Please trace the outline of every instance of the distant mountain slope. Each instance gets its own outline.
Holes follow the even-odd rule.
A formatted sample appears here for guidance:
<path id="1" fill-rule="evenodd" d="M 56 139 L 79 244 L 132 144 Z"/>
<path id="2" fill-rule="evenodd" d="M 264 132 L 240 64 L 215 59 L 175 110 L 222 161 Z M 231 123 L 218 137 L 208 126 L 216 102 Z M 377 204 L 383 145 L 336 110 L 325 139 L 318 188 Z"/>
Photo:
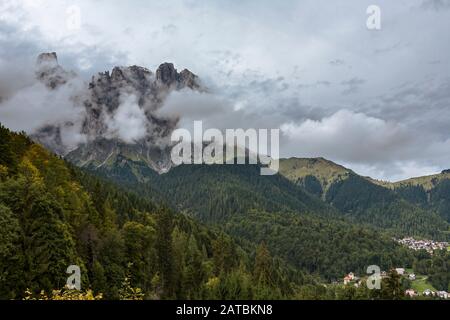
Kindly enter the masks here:
<path id="1" fill-rule="evenodd" d="M 240 241 L 244 247 L 251 247 L 258 243 L 264 242 L 278 256 L 303 271 L 316 274 L 328 280 L 337 279 L 350 269 L 361 273 L 371 263 L 381 265 L 385 270 L 395 265 L 410 264 L 411 256 L 409 252 L 395 244 L 390 235 L 378 230 L 347 221 L 338 211 L 281 176 L 260 176 L 259 166 L 253 165 L 184 165 L 173 168 L 166 175 L 151 175 L 143 182 L 136 178 L 134 165 L 129 163 L 114 169 L 100 168 L 95 172 L 109 177 L 129 189 L 151 198 L 161 194 L 178 209 L 214 227 L 225 231 Z"/>
<path id="2" fill-rule="evenodd" d="M 142 162 L 119 161 L 115 165 L 108 167 L 94 168 L 94 171 L 102 175 L 113 179 L 122 184 L 131 186 L 147 196 L 154 197 L 159 197 L 163 195 L 168 203 L 172 203 L 177 209 L 185 211 L 205 222 L 218 222 L 223 221 L 235 214 L 244 214 L 250 210 L 255 209 L 271 212 L 293 212 L 313 214 L 319 216 L 339 216 L 335 209 L 327 205 L 315 196 L 311 195 L 282 176 L 261 176 L 259 165 L 182 165 L 171 169 L 167 174 L 159 175 L 146 169 Z"/>
<path id="3" fill-rule="evenodd" d="M 442 173 L 434 175 L 414 178 L 394 183 L 389 184 L 388 187 L 395 191 L 395 192 L 406 200 L 419 206 L 427 210 L 434 210 L 444 219 L 448 222 L 450 222 L 450 172 L 445 169 Z"/>
<path id="4" fill-rule="evenodd" d="M 359 176 L 352 171 L 327 160 L 319 158 L 320 159 L 294 159 L 280 160 L 280 173 L 295 183 L 304 187 L 311 192 L 321 196 L 325 201 L 341 211 L 346 216 L 357 222 L 364 223 L 390 230 L 395 233 L 422 236 L 431 236 L 437 238 L 448 238 L 448 224 L 432 210 L 427 210 L 408 202 L 392 189 L 374 183 L 368 178 Z"/>
<path id="5" fill-rule="evenodd" d="M 83 168 L 111 168 L 118 164 L 125 164 L 126 160 L 132 163 L 141 163 L 146 167 L 148 172 L 153 172 L 157 169 L 161 172 L 166 172 L 171 168 L 170 153 L 169 148 L 153 147 L 143 143 L 127 144 L 117 140 L 103 139 L 97 139 L 91 143 L 83 145 L 66 155 L 66 159 L 76 165 Z"/>
<path id="6" fill-rule="evenodd" d="M 352 172 L 352 171 L 344 167 L 322 158 L 291 158 L 289 159 L 282 159 L 280 162 L 280 174 L 284 176 L 293 182 L 304 187 L 308 191 L 320 197 L 326 194 L 328 190 L 333 183 L 347 179 Z"/>
<path id="7" fill-rule="evenodd" d="M 254 209 L 272 212 L 293 212 L 323 216 L 335 214 L 334 210 L 323 203 L 318 199 L 308 194 L 301 188 L 297 187 L 280 175 L 270 176 L 260 176 L 260 166 L 254 165 L 236 165 L 226 166 L 222 165 L 206 166 L 198 166 L 186 165 L 177 167 L 161 177 L 160 183 L 173 200 L 184 205 L 204 219 L 219 221 L 231 214 L 244 214 L 250 210 Z"/>
<path id="8" fill-rule="evenodd" d="M 435 187 L 441 182 L 445 180 L 450 180 L 450 173 L 448 170 L 444 170 L 444 171 L 438 174 L 427 176 L 417 177 L 393 183 L 390 184 L 391 188 L 400 188 L 406 186 L 422 186 L 427 192 Z"/>
<path id="9" fill-rule="evenodd" d="M 142 161 L 133 161 L 119 157 L 106 166 L 89 168 L 95 172 L 127 186 L 156 201 L 165 201 L 172 204 L 174 208 L 187 212 L 204 222 L 215 223 L 225 221 L 235 214 L 243 214 L 252 209 L 269 212 L 294 212 L 333 219 L 346 219 L 351 222 L 381 228 L 395 236 L 413 236 L 447 240 L 449 236 L 448 231 L 449 225 L 436 212 L 409 202 L 392 190 L 373 183 L 369 179 L 359 176 L 352 171 L 324 159 L 290 159 L 288 163 L 281 161 L 281 175 L 269 176 L 260 176 L 258 166 L 246 165 L 184 165 L 172 168 L 168 173 L 160 175 L 152 170 Z M 288 176 L 292 181 L 282 176 Z"/>

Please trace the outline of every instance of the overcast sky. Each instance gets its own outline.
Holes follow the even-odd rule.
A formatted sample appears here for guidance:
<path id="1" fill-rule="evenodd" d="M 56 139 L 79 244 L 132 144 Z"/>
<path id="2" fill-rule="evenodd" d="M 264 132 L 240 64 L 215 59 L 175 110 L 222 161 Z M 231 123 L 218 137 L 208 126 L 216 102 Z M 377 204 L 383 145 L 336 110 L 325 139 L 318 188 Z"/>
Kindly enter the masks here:
<path id="1" fill-rule="evenodd" d="M 450 167 L 450 0 L 351 0 L 271 1 L 179 0 L 175 1 L 49 0 L 0 0 L 0 97 L 6 98 L 27 84 L 33 61 L 40 52 L 57 51 L 61 66 L 74 70 L 87 79 L 96 72 L 109 70 L 116 65 L 140 65 L 155 70 L 161 62 L 173 62 L 178 69 L 187 68 L 198 75 L 211 89 L 209 94 L 179 93 L 169 98 L 166 108 L 182 113 L 184 123 L 203 119 L 213 126 L 228 128 L 243 127 L 282 128 L 282 156 L 316 157 L 321 156 L 352 168 L 358 173 L 382 179 L 393 180 L 439 172 Z M 381 30 L 369 30 L 366 25 L 368 5 L 379 5 L 381 12 Z M 0 112 L 0 123 L 13 122 Z M 81 13 L 79 26 L 76 18 L 77 10 Z"/>

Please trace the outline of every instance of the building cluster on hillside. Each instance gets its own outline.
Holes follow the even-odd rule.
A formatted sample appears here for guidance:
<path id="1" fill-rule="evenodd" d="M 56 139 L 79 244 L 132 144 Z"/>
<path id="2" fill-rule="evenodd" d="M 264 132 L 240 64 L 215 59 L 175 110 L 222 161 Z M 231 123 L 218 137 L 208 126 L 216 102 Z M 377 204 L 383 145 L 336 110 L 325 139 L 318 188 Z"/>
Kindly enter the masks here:
<path id="1" fill-rule="evenodd" d="M 447 250 L 449 243 L 447 242 L 439 242 L 432 240 L 417 240 L 413 238 L 409 237 L 408 238 L 400 239 L 396 239 L 397 242 L 408 247 L 409 248 L 415 250 L 425 250 L 431 254 L 436 250 Z"/>
<path id="2" fill-rule="evenodd" d="M 434 297 L 442 299 L 450 299 L 450 293 L 445 291 L 434 291 L 427 289 L 422 292 L 418 292 L 413 289 L 407 289 L 404 295 L 413 298 L 419 296 Z M 352 285 L 356 287 L 360 287 L 363 284 L 362 279 L 357 276 L 352 272 L 348 273 L 350 274 L 345 275 L 343 281 L 344 285 Z M 417 277 L 413 272 L 407 272 L 405 268 L 396 268 L 394 269 L 397 273 L 397 274 L 412 281 L 416 281 Z M 386 271 L 382 271 L 380 275 L 381 279 L 385 279 L 389 276 Z"/>
<path id="3" fill-rule="evenodd" d="M 423 294 L 421 295 L 428 297 L 436 297 L 442 299 L 449 299 L 450 297 L 450 293 L 449 293 L 445 291 L 433 291 L 429 289 L 427 289 L 421 293 Z M 406 289 L 405 295 L 411 297 L 411 298 L 416 297 L 420 294 L 416 291 L 412 289 L 408 289 L 407 291 Z"/>

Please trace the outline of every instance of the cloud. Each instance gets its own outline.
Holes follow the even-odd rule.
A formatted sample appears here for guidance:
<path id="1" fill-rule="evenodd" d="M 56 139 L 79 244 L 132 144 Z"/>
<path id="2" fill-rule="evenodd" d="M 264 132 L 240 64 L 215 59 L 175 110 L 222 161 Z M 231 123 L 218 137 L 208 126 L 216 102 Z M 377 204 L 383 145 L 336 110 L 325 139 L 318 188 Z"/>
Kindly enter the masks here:
<path id="1" fill-rule="evenodd" d="M 358 92 L 359 92 L 361 86 L 366 83 L 366 80 L 355 77 L 356 78 L 354 78 L 347 80 L 341 82 L 341 85 L 346 87 L 347 88 L 343 91 L 342 92 L 343 95 L 347 95 L 354 94 Z"/>
<path id="2" fill-rule="evenodd" d="M 328 63 L 332 66 L 340 66 L 345 65 L 345 61 L 341 59 L 336 59 L 331 61 Z"/>
<path id="3" fill-rule="evenodd" d="M 384 54 L 395 51 L 399 51 L 404 48 L 406 48 L 409 46 L 406 44 L 402 44 L 402 42 L 398 42 L 394 44 L 383 48 L 378 48 L 374 50 L 374 53 L 377 54 Z"/>
<path id="4" fill-rule="evenodd" d="M 147 134 L 146 125 L 147 127 L 148 120 L 143 109 L 139 107 L 136 95 L 126 95 L 121 98 L 121 103 L 113 116 L 105 115 L 107 120 L 108 130 L 107 136 L 113 138 L 117 137 L 126 143 L 134 143 L 141 139 L 145 138 Z"/>
<path id="5" fill-rule="evenodd" d="M 84 109 L 73 100 L 76 95 L 82 92 L 84 88 L 84 83 L 78 79 L 73 79 L 65 85 L 53 90 L 46 87 L 43 83 L 37 82 L 16 92 L 13 96 L 3 102 L 0 106 L 0 118 L 3 124 L 14 130 L 32 133 L 38 129 L 47 125 L 69 122 L 78 122 L 84 111 Z"/>
<path id="6" fill-rule="evenodd" d="M 299 124 L 291 123 L 287 123 L 281 126 L 282 133 L 289 139 L 298 145 L 298 152 L 312 156 L 324 156 L 342 160 L 347 162 L 366 163 L 374 163 L 392 160 L 400 160 L 407 155 L 409 146 L 413 140 L 409 135 L 407 130 L 400 125 L 395 123 L 391 123 L 377 118 L 370 117 L 362 113 L 357 113 L 347 110 L 340 110 L 332 115 L 317 121 L 311 120 L 307 120 Z"/>
<path id="7" fill-rule="evenodd" d="M 200 119 L 205 119 L 213 116 L 224 115 L 227 111 L 226 101 L 221 101 L 220 96 L 207 92 L 198 92 L 185 89 L 180 91 L 172 92 L 165 102 L 163 107 L 159 109 L 158 114 L 162 116 L 174 116 L 179 118 Z"/>
<path id="8" fill-rule="evenodd" d="M 36 65 L 29 69 L 34 70 L 33 76 L 26 80 L 32 84 L 11 92 L 6 98 L 0 102 L 0 119 L 3 124 L 16 131 L 24 131 L 31 135 L 34 139 L 59 154 L 63 155 L 77 147 L 82 143 L 100 138 L 116 138 L 126 143 L 135 143 L 142 139 L 152 143 L 156 146 L 164 144 L 164 140 L 176 124 L 177 120 L 172 118 L 159 119 L 155 117 L 155 111 L 167 95 L 166 89 L 157 90 L 155 80 L 151 72 L 145 68 L 135 67 L 115 68 L 112 74 L 104 73 L 96 75 L 89 84 L 74 72 L 68 72 L 59 64 L 55 53 L 47 53 L 39 55 Z"/>
<path id="9" fill-rule="evenodd" d="M 450 138 L 439 138 L 431 134 L 424 134 L 399 122 L 389 121 L 344 109 L 319 120 L 306 120 L 300 123 L 287 122 L 281 126 L 281 131 L 286 140 L 283 146 L 285 154 L 292 156 L 317 157 L 324 157 L 346 165 L 360 173 L 386 179 L 402 179 L 416 175 L 420 175 L 421 169 L 424 174 L 435 173 L 441 168 L 447 167 L 450 156 Z"/>
<path id="10" fill-rule="evenodd" d="M 346 118 L 372 124 L 382 121 L 381 128 L 392 125 L 399 132 L 383 137 L 395 144 L 399 137 L 405 139 L 406 146 L 398 145 L 398 155 L 390 147 L 378 149 L 380 161 L 372 161 L 367 157 L 358 162 L 352 150 L 345 148 L 340 154 L 350 167 L 355 166 L 377 177 L 408 175 L 407 171 L 399 171 L 402 166 L 416 175 L 422 167 L 425 174 L 430 168 L 443 169 L 448 166 L 449 155 L 439 149 L 446 148 L 450 118 L 450 105 L 448 73 L 450 69 L 448 33 L 450 26 L 450 12 L 447 0 L 379 1 L 382 12 L 382 29 L 377 33 L 366 29 L 366 9 L 371 1 L 351 0 L 338 4 L 323 0 L 290 0 L 275 2 L 242 1 L 238 7 L 223 1 L 195 1 L 177 0 L 144 2 L 136 0 L 127 3 L 79 0 L 46 2 L 2 0 L 0 4 L 0 95 L 4 102 L 26 88 L 32 92 L 34 57 L 42 51 L 58 51 L 62 65 L 77 72 L 86 83 L 98 71 L 110 70 L 116 65 L 142 65 L 154 70 L 161 62 L 168 61 L 188 68 L 201 77 L 211 89 L 208 94 L 177 93 L 169 97 L 169 103 L 158 111 L 177 114 L 182 118 L 180 125 L 187 126 L 191 119 L 203 118 L 212 126 L 275 128 L 290 123 L 298 127 L 308 121 L 320 124 L 329 119 L 337 121 L 335 114 L 344 109 L 354 115 Z M 76 4 L 81 10 L 82 25 L 79 30 L 68 30 L 66 26 L 66 8 Z M 19 113 L 15 124 L 32 125 L 34 121 Z M 299 146 L 292 144 L 285 151 L 285 155 L 295 153 Z M 416 138 L 412 141 L 403 137 L 405 132 Z M 347 128 L 343 126 L 336 133 L 339 137 Z M 373 137 L 374 146 L 382 143 Z M 4 113 L 0 113 L 0 121 L 4 121 Z M 25 107 L 16 109 L 25 112 Z"/>
<path id="11" fill-rule="evenodd" d="M 450 9 L 450 0 L 424 0 L 422 3 L 422 8 L 427 9 L 429 9 L 437 11 L 446 10 Z"/>

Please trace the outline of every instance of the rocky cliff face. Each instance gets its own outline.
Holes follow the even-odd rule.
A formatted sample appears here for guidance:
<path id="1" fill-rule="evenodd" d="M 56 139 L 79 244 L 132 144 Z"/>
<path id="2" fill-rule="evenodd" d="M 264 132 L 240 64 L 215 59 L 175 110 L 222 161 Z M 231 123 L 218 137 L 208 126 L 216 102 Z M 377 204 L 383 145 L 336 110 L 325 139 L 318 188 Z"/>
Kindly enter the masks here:
<path id="1" fill-rule="evenodd" d="M 158 82 L 168 87 L 174 87 L 177 89 L 181 89 L 186 87 L 192 89 L 200 89 L 200 86 L 198 82 L 198 77 L 191 72 L 189 70 L 185 69 L 179 74 L 172 63 L 163 63 L 158 69 L 156 73 L 156 78 Z"/>
<path id="2" fill-rule="evenodd" d="M 197 76 L 186 69 L 179 73 L 172 63 L 164 63 L 154 73 L 148 69 L 139 66 L 121 67 L 114 67 L 112 72 L 106 71 L 93 76 L 82 91 L 75 94 L 71 101 L 83 110 L 83 118 L 76 131 L 76 123 L 50 124 L 40 129 L 34 136 L 35 140 L 41 143 L 58 154 L 66 156 L 69 160 L 81 166 L 102 166 L 113 163 L 118 157 L 143 162 L 158 172 L 164 172 L 170 169 L 169 146 L 171 133 L 178 123 L 178 118 L 162 117 L 155 112 L 162 107 L 165 100 L 171 92 L 184 89 L 191 90 L 203 90 Z M 66 72 L 58 63 L 56 53 L 44 53 L 39 56 L 36 65 L 36 77 L 51 90 L 59 90 L 77 76 L 73 72 Z M 74 149 L 68 149 L 63 140 L 62 131 L 71 126 L 82 138 L 83 142 Z"/>
<path id="3" fill-rule="evenodd" d="M 36 71 L 35 69 L 36 78 L 43 83 L 50 89 L 55 89 L 67 83 L 71 79 L 75 78 L 76 74 L 73 72 L 69 72 L 65 70 L 59 65 L 56 53 L 52 52 L 53 53 L 43 53 L 38 56 L 36 64 Z"/>

